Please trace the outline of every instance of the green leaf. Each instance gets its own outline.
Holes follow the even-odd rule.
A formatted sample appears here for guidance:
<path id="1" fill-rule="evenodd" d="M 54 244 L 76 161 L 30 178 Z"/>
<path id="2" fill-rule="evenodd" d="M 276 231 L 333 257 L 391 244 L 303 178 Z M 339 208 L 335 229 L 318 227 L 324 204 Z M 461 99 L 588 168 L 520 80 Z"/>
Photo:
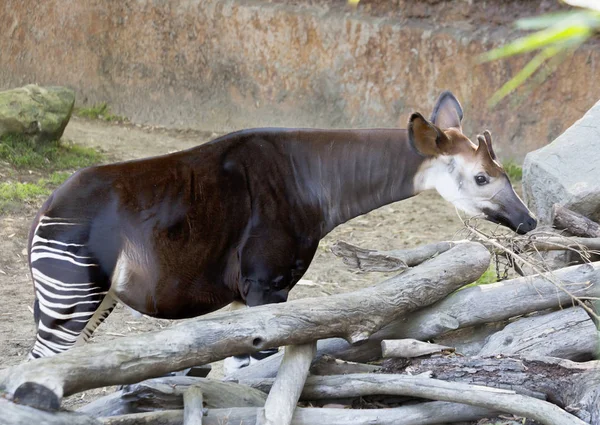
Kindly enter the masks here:
<path id="1" fill-rule="evenodd" d="M 576 25 L 578 26 L 572 26 L 546 29 L 516 40 L 513 42 L 495 49 L 480 56 L 480 62 L 487 62 L 511 56 L 536 50 L 557 43 L 562 43 L 574 40 L 587 39 L 593 34 L 593 30 L 586 26 Z"/>
<path id="2" fill-rule="evenodd" d="M 526 64 L 524 68 L 519 71 L 514 77 L 502 86 L 499 90 L 494 93 L 488 102 L 488 107 L 493 107 L 511 92 L 520 86 L 538 70 L 545 61 L 565 52 L 567 49 L 576 50 L 588 37 L 572 38 L 562 43 L 557 43 L 545 48 Z M 558 64 L 554 61 L 551 66 L 555 68 Z M 559 58 L 564 59 L 565 56 L 560 55 Z"/>
<path id="3" fill-rule="evenodd" d="M 590 23 L 594 23 L 596 17 L 590 16 L 590 12 L 574 11 L 570 11 L 568 12 L 560 12 L 550 13 L 536 17 L 523 18 L 516 21 L 516 27 L 523 30 L 539 30 L 558 25 L 564 25 L 571 23 L 578 25 Z"/>

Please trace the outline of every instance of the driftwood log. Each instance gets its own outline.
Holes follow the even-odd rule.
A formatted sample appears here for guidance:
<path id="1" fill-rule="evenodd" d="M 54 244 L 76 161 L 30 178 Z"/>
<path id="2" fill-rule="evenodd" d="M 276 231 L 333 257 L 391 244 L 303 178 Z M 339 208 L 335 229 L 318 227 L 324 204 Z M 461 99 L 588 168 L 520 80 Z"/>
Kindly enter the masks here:
<path id="1" fill-rule="evenodd" d="M 183 425 L 202 425 L 203 421 L 203 396 L 202 389 L 197 386 L 192 386 L 186 390 L 183 396 L 184 402 L 184 416 Z"/>
<path id="2" fill-rule="evenodd" d="M 374 334 L 367 343 L 359 346 L 352 346 L 345 341 L 338 338 L 319 341 L 317 348 L 317 359 L 324 354 L 351 361 L 364 362 L 373 360 L 381 357 L 381 341 L 385 339 L 413 338 L 424 341 L 430 340 L 453 330 L 508 320 L 510 318 L 548 309 L 574 305 L 571 297 L 542 275 L 533 275 L 482 286 L 466 288 L 439 302 L 413 313 L 401 317 Z M 583 299 L 600 298 L 600 262 L 570 267 L 552 272 L 552 276 L 568 288 L 569 292 Z M 277 354 L 236 372 L 230 378 L 241 380 L 274 377 L 282 357 Z"/>
<path id="3" fill-rule="evenodd" d="M 535 396 L 544 395 L 547 399 L 593 425 L 600 425 L 600 360 L 578 363 L 567 360 L 545 357 L 530 356 L 521 358 L 502 357 L 498 356 L 490 358 L 453 356 L 411 359 L 408 367 L 405 360 L 400 363 L 394 359 L 386 360 L 384 370 L 391 373 L 404 372 L 415 374 L 430 372 L 435 378 L 447 381 L 454 381 L 486 386 L 511 389 L 523 394 Z"/>
<path id="4" fill-rule="evenodd" d="M 294 411 L 301 394 L 313 359 L 316 351 L 316 342 L 297 346 L 287 346 L 284 350 L 284 356 L 274 384 L 270 391 L 264 407 L 257 415 L 256 425 L 288 425 L 291 423 Z"/>
<path id="5" fill-rule="evenodd" d="M 10 425 L 35 425 L 39 424 L 48 425 L 101 425 L 102 422 L 80 413 L 68 412 L 52 412 L 41 410 L 31 407 L 14 403 L 4 398 L 0 394 L 0 423 Z"/>
<path id="6" fill-rule="evenodd" d="M 589 238 L 600 238 L 600 225 L 597 223 L 580 214 L 572 211 L 558 204 L 554 204 L 552 212 L 552 222 L 554 227 L 558 229 L 565 230 L 574 235 L 577 236 Z"/>
<path id="7" fill-rule="evenodd" d="M 340 375 L 356 373 L 371 373 L 379 371 L 382 367 L 378 365 L 344 361 L 345 360 L 336 359 L 330 356 L 322 355 L 318 360 L 314 361 L 310 369 L 310 374 L 315 375 Z"/>
<path id="8" fill-rule="evenodd" d="M 455 422 L 476 421 L 483 417 L 494 417 L 497 413 L 484 408 L 475 407 L 462 404 L 442 402 L 429 402 L 416 405 L 396 408 L 355 410 L 331 408 L 297 408 L 292 419 L 292 425 L 421 425 L 439 424 L 446 422 Z M 102 418 L 102 424 L 109 425 L 182 425 L 183 417 L 182 411 L 163 411 L 106 418 Z M 255 424 L 258 408 L 234 408 L 232 409 L 209 409 L 204 419 L 204 425 L 222 425 Z"/>
<path id="9" fill-rule="evenodd" d="M 586 311 L 580 307 L 573 307 L 547 314 L 531 317 L 522 318 L 508 325 L 501 331 L 490 335 L 478 355 L 483 356 L 489 356 L 498 354 L 507 355 L 532 355 L 553 357 L 574 360 L 589 360 L 599 353 L 600 345 L 600 338 L 595 325 Z"/>
<path id="10" fill-rule="evenodd" d="M 369 249 L 361 248 L 343 241 L 339 241 L 332 246 L 331 250 L 337 256 L 348 266 L 369 272 L 390 272 L 404 270 L 422 263 L 424 261 L 450 249 L 460 242 L 452 242 L 448 241 L 435 243 L 413 248 L 402 250 L 380 251 Z"/>
<path id="11" fill-rule="evenodd" d="M 326 376 L 309 377 L 302 392 L 302 398 L 310 400 L 329 398 L 338 398 L 357 397 L 369 395 L 403 395 L 444 401 L 457 402 L 515 414 L 533 419 L 541 423 L 551 425 L 584 425 L 584 422 L 551 403 L 528 396 L 517 394 L 511 390 L 493 388 L 456 382 L 449 382 L 425 377 L 387 374 L 354 374 L 350 375 Z M 264 381 L 260 383 L 247 382 L 247 384 L 260 385 L 264 389 Z"/>
<path id="12" fill-rule="evenodd" d="M 382 355 L 383 358 L 399 357 L 408 358 L 413 358 L 435 353 L 439 353 L 443 351 L 455 351 L 455 349 L 451 347 L 419 341 L 414 339 L 402 339 L 398 340 L 385 340 L 381 341 Z"/>
<path id="13" fill-rule="evenodd" d="M 227 357 L 284 345 L 298 345 L 325 338 L 341 337 L 353 344 L 366 341 L 370 335 L 400 316 L 442 299 L 466 283 L 476 280 L 489 266 L 490 255 L 486 248 L 476 243 L 464 243 L 415 268 L 375 286 L 347 294 L 341 294 L 315 300 L 307 299 L 202 317 L 186 321 L 165 330 L 132 337 L 119 338 L 118 344 L 84 345 L 55 356 L 36 360 L 0 371 L 0 389 L 12 397 L 19 388 L 28 383 L 37 383 L 49 390 L 57 402 L 64 396 L 97 387 L 132 383 L 196 365 L 212 362 Z M 47 403 L 46 399 L 39 399 L 39 403 Z"/>
<path id="14" fill-rule="evenodd" d="M 213 379 L 179 376 L 150 379 L 136 384 L 126 386 L 122 389 L 98 399 L 78 409 L 79 412 L 95 417 L 120 415 L 158 410 L 172 410 L 183 409 L 183 395 L 187 389 L 193 386 L 200 388 L 203 393 L 203 399 L 207 408 L 243 407 L 263 407 L 267 397 L 264 392 L 255 389 L 229 382 L 223 382 Z"/>

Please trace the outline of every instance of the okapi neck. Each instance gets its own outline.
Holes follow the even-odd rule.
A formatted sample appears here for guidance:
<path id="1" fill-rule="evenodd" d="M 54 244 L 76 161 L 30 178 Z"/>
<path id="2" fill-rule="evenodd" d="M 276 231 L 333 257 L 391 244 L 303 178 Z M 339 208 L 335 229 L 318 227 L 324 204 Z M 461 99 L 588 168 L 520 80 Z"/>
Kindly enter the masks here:
<path id="1" fill-rule="evenodd" d="M 323 236 L 340 224 L 385 205 L 411 197 L 416 194 L 414 180 L 418 170 L 426 158 L 418 154 L 409 144 L 406 130 L 359 130 L 347 135 L 347 139 L 332 143 L 315 157 L 319 170 L 312 178 L 319 189 L 320 206 L 324 219 Z"/>

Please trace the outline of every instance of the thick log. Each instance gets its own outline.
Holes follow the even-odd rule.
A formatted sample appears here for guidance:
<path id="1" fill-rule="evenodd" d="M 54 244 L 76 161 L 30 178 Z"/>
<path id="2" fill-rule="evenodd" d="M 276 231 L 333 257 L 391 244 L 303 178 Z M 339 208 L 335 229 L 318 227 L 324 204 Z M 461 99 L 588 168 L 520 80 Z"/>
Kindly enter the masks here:
<path id="1" fill-rule="evenodd" d="M 451 347 L 419 341 L 414 339 L 401 339 L 399 340 L 384 340 L 381 342 L 382 354 L 383 358 L 398 357 L 409 358 L 418 357 L 430 354 L 437 353 L 444 351 L 456 351 Z"/>
<path id="2" fill-rule="evenodd" d="M 375 286 L 346 294 L 341 294 L 319 299 L 306 299 L 201 317 L 183 322 L 164 330 L 131 337 L 118 338 L 118 343 L 87 344 L 52 357 L 39 359 L 0 371 L 0 389 L 12 396 L 19 387 L 29 382 L 36 382 L 50 389 L 59 401 L 65 395 L 104 386 L 132 383 L 196 365 L 209 363 L 227 357 L 284 345 L 298 345 L 325 338 L 342 337 L 352 344 L 366 341 L 371 334 L 399 316 L 437 301 L 466 283 L 477 279 L 489 265 L 490 254 L 480 243 L 460 244 L 428 262 Z"/>
<path id="3" fill-rule="evenodd" d="M 234 383 L 202 378 L 177 376 L 152 379 L 135 384 L 126 386 L 121 390 L 98 399 L 82 407 L 78 411 L 94 417 L 107 416 L 113 416 L 157 410 L 169 410 L 184 409 L 183 395 L 188 388 L 195 386 L 201 389 L 206 407 L 211 408 L 242 407 L 263 407 L 267 397 L 264 392 Z"/>
<path id="4" fill-rule="evenodd" d="M 429 402 L 410 406 L 394 408 L 361 410 L 328 408 L 296 408 L 291 425 L 429 425 L 452 422 L 476 421 L 484 417 L 492 417 L 498 414 L 488 409 L 461 404 L 442 402 Z M 101 418 L 104 425 L 182 425 L 183 415 L 181 411 L 165 411 L 105 418 Z M 235 408 L 231 409 L 210 409 L 204 419 L 205 425 L 223 425 L 254 424 L 258 409 L 248 408 Z"/>
<path id="5" fill-rule="evenodd" d="M 437 303 L 396 320 L 371 336 L 368 342 L 359 346 L 352 346 L 340 338 L 318 341 L 316 359 L 323 355 L 327 355 L 351 361 L 364 362 L 382 357 L 380 344 L 383 339 L 412 338 L 424 341 L 432 339 L 452 330 L 502 321 L 518 316 L 547 309 L 573 305 L 571 296 L 557 287 L 542 275 L 532 275 L 486 285 L 466 288 Z M 550 275 L 566 286 L 571 293 L 583 299 L 600 298 L 600 261 L 589 264 L 574 266 L 554 271 Z M 275 376 L 281 357 L 277 354 L 238 371 L 230 378 L 244 380 Z"/>
<path id="6" fill-rule="evenodd" d="M 201 388 L 197 386 L 191 386 L 185 391 L 183 396 L 184 402 L 184 416 L 183 425 L 202 425 L 203 421 L 203 394 Z"/>
<path id="7" fill-rule="evenodd" d="M 380 251 L 362 248 L 339 240 L 331 249 L 336 256 L 341 257 L 343 262 L 347 265 L 368 272 L 390 272 L 404 270 L 422 263 L 428 259 L 440 253 L 447 251 L 460 242 L 440 242 L 409 249 L 402 250 Z"/>
<path id="8" fill-rule="evenodd" d="M 580 307 L 573 307 L 547 314 L 531 317 L 522 318 L 506 326 L 503 330 L 491 335 L 479 353 L 480 356 L 489 356 L 498 354 L 509 355 L 532 355 L 553 357 L 579 361 L 592 359 L 598 354 L 600 347 L 600 337 L 595 325 L 585 310 Z"/>
<path id="9" fill-rule="evenodd" d="M 405 359 L 398 367 L 396 359 L 385 360 L 384 371 L 390 373 L 407 372 L 414 374 L 429 372 L 438 379 L 461 382 L 470 384 L 512 389 L 522 394 L 543 394 L 549 400 L 593 425 L 600 425 L 600 361 L 592 361 L 580 363 L 554 358 L 529 356 L 524 358 L 496 357 L 490 358 L 453 356 L 412 359 L 407 367 Z"/>
<path id="10" fill-rule="evenodd" d="M 570 210 L 558 204 L 554 204 L 552 212 L 552 222 L 554 227 L 558 229 L 565 230 L 576 236 L 594 238 L 600 238 L 600 225 L 586 217 L 580 214 Z"/>
<path id="11" fill-rule="evenodd" d="M 284 350 L 284 356 L 274 384 L 270 392 L 264 407 L 257 415 L 256 425 L 288 425 L 291 423 L 293 414 L 303 388 L 313 359 L 316 351 L 316 342 L 297 346 L 287 346 Z"/>
<path id="12" fill-rule="evenodd" d="M 80 413 L 56 411 L 54 412 L 41 410 L 31 407 L 14 403 L 4 398 L 0 395 L 0 422 L 3 425 L 30 425 L 34 424 L 53 425 L 100 425 L 103 423 L 88 416 Z"/>

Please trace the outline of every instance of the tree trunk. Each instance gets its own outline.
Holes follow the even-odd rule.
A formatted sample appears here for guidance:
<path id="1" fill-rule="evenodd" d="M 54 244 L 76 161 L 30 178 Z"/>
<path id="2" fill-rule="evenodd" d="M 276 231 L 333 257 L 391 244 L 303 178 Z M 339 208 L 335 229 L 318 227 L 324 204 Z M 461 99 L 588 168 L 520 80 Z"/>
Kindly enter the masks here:
<path id="1" fill-rule="evenodd" d="M 595 325 L 583 308 L 579 307 L 574 307 L 546 314 L 532 317 L 522 318 L 506 326 L 503 330 L 491 335 L 488 339 L 478 355 L 483 356 L 489 356 L 498 354 L 507 355 L 532 355 L 553 357 L 572 360 L 591 360 L 597 354 L 600 346 L 600 338 Z"/>
<path id="2" fill-rule="evenodd" d="M 392 359 L 385 361 L 384 372 L 393 373 L 404 371 L 414 374 L 430 372 L 438 379 L 462 382 L 470 384 L 512 389 L 523 394 L 544 394 L 548 400 L 575 414 L 583 420 L 594 425 L 600 425 L 600 361 L 592 361 L 580 363 L 555 358 L 530 356 L 522 358 L 513 358 L 496 356 L 491 358 L 453 356 L 455 357 L 439 357 L 412 359 L 409 364 Z"/>
<path id="3" fill-rule="evenodd" d="M 401 317 L 374 334 L 367 343 L 359 346 L 351 346 L 345 341 L 338 338 L 319 341 L 317 347 L 317 359 L 324 354 L 350 361 L 365 362 L 381 357 L 381 340 L 386 339 L 413 338 L 423 341 L 433 339 L 452 330 L 502 321 L 514 317 L 551 308 L 574 305 L 571 296 L 559 289 L 542 275 L 532 275 L 487 285 L 466 288 L 437 303 L 413 313 Z M 600 262 L 554 270 L 551 275 L 563 283 L 570 292 L 583 299 L 600 297 Z M 265 377 L 274 377 L 281 360 L 280 355 L 276 354 L 253 365 L 239 370 L 231 375 L 231 379 L 255 379 Z"/>
<path id="4" fill-rule="evenodd" d="M 52 357 L 39 359 L 0 371 L 0 389 L 12 396 L 20 387 L 29 382 L 38 383 L 50 390 L 58 402 L 63 396 L 98 387 L 132 383 L 196 365 L 212 362 L 227 357 L 284 345 L 306 344 L 322 338 L 341 337 L 354 344 L 366 341 L 371 334 L 399 316 L 423 307 L 443 298 L 466 283 L 476 280 L 489 265 L 490 253 L 479 243 L 464 243 L 457 246 L 420 266 L 378 285 L 347 294 L 341 294 L 319 299 L 306 299 L 202 317 L 186 321 L 161 331 L 117 339 L 119 343 L 91 344 L 78 347 Z M 48 400 L 39 400 L 40 405 Z"/>

